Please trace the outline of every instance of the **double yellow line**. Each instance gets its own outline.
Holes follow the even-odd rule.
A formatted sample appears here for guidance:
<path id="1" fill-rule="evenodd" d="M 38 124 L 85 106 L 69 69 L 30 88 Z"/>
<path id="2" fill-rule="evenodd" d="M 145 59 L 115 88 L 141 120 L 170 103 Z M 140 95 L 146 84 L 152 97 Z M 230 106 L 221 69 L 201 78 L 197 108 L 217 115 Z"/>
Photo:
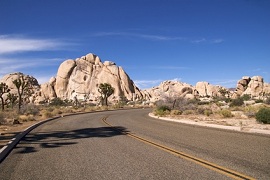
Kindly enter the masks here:
<path id="1" fill-rule="evenodd" d="M 136 135 L 132 134 L 128 132 L 121 132 L 116 128 L 114 129 L 117 131 L 118 131 L 123 134 L 138 140 L 145 143 L 149 144 L 160 149 L 170 153 L 184 159 L 188 160 L 212 170 L 225 175 L 232 178 L 232 179 L 243 180 L 255 180 L 255 178 L 251 177 L 248 176 L 235 171 L 218 165 L 207 161 L 179 151 L 173 149 L 165 146 L 146 139 Z M 107 118 L 109 117 L 103 117 L 102 120 L 105 124 L 113 128 L 114 126 L 107 122 Z"/>

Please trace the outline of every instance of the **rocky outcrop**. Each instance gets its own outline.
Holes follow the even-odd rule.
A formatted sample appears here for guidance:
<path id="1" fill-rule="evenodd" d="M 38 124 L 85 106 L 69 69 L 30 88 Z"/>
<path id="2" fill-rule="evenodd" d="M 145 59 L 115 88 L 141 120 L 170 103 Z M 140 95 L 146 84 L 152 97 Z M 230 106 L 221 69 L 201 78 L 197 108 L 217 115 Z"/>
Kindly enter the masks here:
<path id="1" fill-rule="evenodd" d="M 220 90 L 227 89 L 223 87 L 212 85 L 207 82 L 199 82 L 194 86 L 177 81 L 164 81 L 158 86 L 144 90 L 139 90 L 121 66 L 117 66 L 113 61 L 106 61 L 102 62 L 100 58 L 91 53 L 74 60 L 72 59 L 65 60 L 59 67 L 56 77 L 52 77 L 47 83 L 40 85 L 34 77 L 20 73 L 16 73 L 5 75 L 0 81 L 1 82 L 5 82 L 11 90 L 11 93 L 16 94 L 17 89 L 12 82 L 16 79 L 22 77 L 31 84 L 31 87 L 34 93 L 28 99 L 29 102 L 38 103 L 42 101 L 47 101 L 57 97 L 63 99 L 74 99 L 75 96 L 78 100 L 84 100 L 95 103 L 99 100 L 100 94 L 98 91 L 98 87 L 100 83 L 110 83 L 115 90 L 113 96 L 110 96 L 110 101 L 113 100 L 117 101 L 124 98 L 131 101 L 140 100 L 146 100 L 149 102 L 155 102 L 159 100 L 165 100 L 168 98 L 175 98 L 180 97 L 192 99 L 196 97 L 202 99 L 223 96 Z M 230 94 L 228 89 L 227 97 L 237 98 L 245 94 L 247 94 L 254 98 L 262 98 L 270 94 L 270 84 L 264 82 L 263 78 L 260 76 L 251 77 L 245 76 L 237 82 L 236 89 Z"/>
<path id="2" fill-rule="evenodd" d="M 197 94 L 197 93 L 194 88 L 191 85 L 177 81 L 173 81 L 169 80 L 170 81 L 165 81 L 160 84 L 159 86 L 148 89 L 143 91 L 144 97 L 144 99 L 151 100 L 149 101 L 154 102 L 160 100 L 164 100 L 167 98 L 183 97 L 193 99 Z"/>
<path id="3" fill-rule="evenodd" d="M 219 92 L 219 90 L 224 87 L 212 85 L 210 83 L 206 82 L 198 82 L 195 87 L 189 84 L 180 82 L 178 81 L 163 81 L 159 86 L 151 88 L 151 89 L 144 90 L 143 93 L 146 97 L 144 98 L 154 102 L 158 100 L 166 100 L 166 98 L 174 98 L 181 97 L 190 99 L 199 98 L 212 97 L 223 96 Z"/>
<path id="4" fill-rule="evenodd" d="M 32 76 L 26 75 L 20 72 L 15 72 L 17 73 L 6 74 L 8 75 L 3 76 L 0 82 L 6 83 L 7 84 L 10 91 L 9 93 L 16 94 L 18 94 L 18 91 L 15 85 L 14 85 L 13 81 L 18 79 L 23 78 L 26 83 L 29 83 L 29 85 L 31 92 L 32 95 L 29 97 L 27 97 L 27 102 L 35 102 L 36 100 L 41 98 L 42 99 L 41 95 L 39 91 L 40 90 L 40 86 L 38 83 L 37 79 Z M 5 94 L 4 97 L 5 100 L 7 95 L 7 94 Z"/>
<path id="5" fill-rule="evenodd" d="M 236 90 L 233 93 L 232 98 L 236 98 L 246 94 L 250 95 L 251 97 L 258 98 L 263 98 L 266 94 L 270 94 L 270 84 L 264 82 L 263 78 L 260 76 L 253 76 L 252 78 L 247 76 L 245 76 L 237 82 Z"/>
<path id="6" fill-rule="evenodd" d="M 220 92 L 218 91 L 223 87 L 219 86 L 211 85 L 210 83 L 206 82 L 197 82 L 195 88 L 198 92 L 199 96 L 204 97 L 214 97 L 221 96 Z"/>
<path id="7" fill-rule="evenodd" d="M 105 61 L 103 64 L 99 57 L 91 53 L 74 60 L 70 59 L 65 61 L 60 65 L 58 69 L 57 76 L 51 79 L 50 82 L 45 84 L 41 86 L 43 96 L 50 99 L 56 97 L 63 99 L 73 99 L 76 95 L 77 99 L 84 100 L 97 101 L 100 94 L 98 91 L 98 87 L 100 83 L 110 83 L 115 90 L 114 94 L 111 99 L 117 100 L 125 96 L 129 100 L 141 99 L 143 96 L 139 89 L 135 85 L 123 69 L 122 67 L 118 67 L 114 62 L 110 61 Z"/>

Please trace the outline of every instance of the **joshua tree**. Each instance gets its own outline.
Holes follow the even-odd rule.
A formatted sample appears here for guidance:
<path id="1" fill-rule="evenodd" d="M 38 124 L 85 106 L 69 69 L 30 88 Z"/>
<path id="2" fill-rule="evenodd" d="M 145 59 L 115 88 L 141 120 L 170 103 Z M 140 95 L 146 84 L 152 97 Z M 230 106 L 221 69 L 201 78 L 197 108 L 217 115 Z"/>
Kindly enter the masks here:
<path id="1" fill-rule="evenodd" d="M 15 102 L 17 99 L 19 97 L 14 94 L 10 93 L 7 95 L 7 100 L 9 100 L 10 107 L 13 109 Z"/>
<path id="2" fill-rule="evenodd" d="M 23 76 L 20 76 L 20 78 L 13 81 L 13 84 L 16 86 L 18 94 L 18 111 L 20 112 L 23 99 L 22 99 L 25 94 L 29 95 L 30 85 L 29 81 L 26 81 Z"/>
<path id="3" fill-rule="evenodd" d="M 2 107 L 2 111 L 4 111 L 4 107 L 5 103 L 4 105 L 4 100 L 3 96 L 4 94 L 9 92 L 11 90 L 7 87 L 9 86 L 5 84 L 7 83 L 2 83 L 4 82 L 0 83 L 0 96 Z"/>
<path id="4" fill-rule="evenodd" d="M 98 90 L 100 94 L 101 92 L 101 101 L 103 106 L 104 104 L 104 102 L 107 107 L 108 105 L 108 97 L 112 95 L 114 93 L 114 89 L 110 84 L 106 83 L 101 83 L 100 85 L 99 83 L 99 88 Z"/>

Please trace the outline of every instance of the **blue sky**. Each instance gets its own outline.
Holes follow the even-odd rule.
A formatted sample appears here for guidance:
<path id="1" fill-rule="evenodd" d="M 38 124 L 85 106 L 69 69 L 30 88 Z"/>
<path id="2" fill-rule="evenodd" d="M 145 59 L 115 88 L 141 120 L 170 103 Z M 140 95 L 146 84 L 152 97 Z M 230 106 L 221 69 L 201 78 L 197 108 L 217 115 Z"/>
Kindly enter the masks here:
<path id="1" fill-rule="evenodd" d="M 238 80 L 245 76 L 252 76 L 259 75 L 263 77 L 265 82 L 270 83 L 270 0 L 264 0 L 56 0 L 0 0 L 0 76 L 14 72 L 22 72 L 36 77 L 40 83 L 47 82 L 51 76 L 55 76 L 60 63 L 67 59 L 74 59 L 90 53 L 98 55 L 102 61 L 110 60 L 123 67 L 133 81 L 142 89 L 158 85 L 161 81 L 174 79 L 194 85 L 199 81 L 206 81 L 212 84 L 227 87 L 235 87 Z"/>

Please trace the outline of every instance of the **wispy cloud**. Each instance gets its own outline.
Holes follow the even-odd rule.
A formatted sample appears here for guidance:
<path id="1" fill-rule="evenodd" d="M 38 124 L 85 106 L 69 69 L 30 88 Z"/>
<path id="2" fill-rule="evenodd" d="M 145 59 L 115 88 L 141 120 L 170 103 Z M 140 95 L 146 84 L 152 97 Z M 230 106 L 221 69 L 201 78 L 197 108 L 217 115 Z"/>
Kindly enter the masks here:
<path id="1" fill-rule="evenodd" d="M 33 68 L 49 66 L 54 66 L 60 64 L 58 63 L 64 59 L 61 58 L 44 59 L 38 58 L 32 58 L 34 59 L 28 58 L 19 58 L 17 59 L 0 57 L 0 77 L 9 73 L 18 72 L 22 71 L 26 69 Z"/>
<path id="2" fill-rule="evenodd" d="M 209 41 L 211 42 L 209 43 L 215 44 L 219 44 L 224 42 L 226 40 L 222 39 L 214 39 Z"/>
<path id="3" fill-rule="evenodd" d="M 71 45 L 71 43 L 65 42 L 63 40 L 51 39 L 30 38 L 19 35 L 0 35 L 0 54 L 10 54 L 22 52 L 37 51 L 50 51 L 63 48 L 64 47 Z"/>
<path id="4" fill-rule="evenodd" d="M 206 42 L 206 39 L 204 38 L 199 38 L 201 39 L 191 40 L 191 43 L 193 43 L 197 44 Z"/>
<path id="5" fill-rule="evenodd" d="M 98 32 L 100 33 L 96 33 L 92 35 L 96 37 L 111 36 L 118 36 L 133 37 L 146 39 L 151 40 L 165 41 L 176 40 L 183 40 L 187 39 L 183 37 L 171 36 L 158 35 L 148 34 L 132 33 L 126 32 Z"/>
<path id="6" fill-rule="evenodd" d="M 224 39 L 218 38 L 220 39 L 212 39 L 202 38 L 198 38 L 200 39 L 190 40 L 191 43 L 196 44 L 203 44 L 201 43 L 210 44 L 219 44 L 224 42 Z"/>
<path id="7" fill-rule="evenodd" d="M 206 43 L 209 44 L 219 44 L 224 42 L 224 39 L 221 38 L 215 39 L 202 38 L 194 39 L 186 37 L 176 36 L 169 36 L 163 35 L 149 34 L 139 33 L 121 32 L 101 32 L 93 34 L 92 35 L 92 36 L 97 37 L 113 36 L 130 37 L 140 38 L 148 40 L 161 41 L 184 41 L 189 43 L 198 44 Z"/>

